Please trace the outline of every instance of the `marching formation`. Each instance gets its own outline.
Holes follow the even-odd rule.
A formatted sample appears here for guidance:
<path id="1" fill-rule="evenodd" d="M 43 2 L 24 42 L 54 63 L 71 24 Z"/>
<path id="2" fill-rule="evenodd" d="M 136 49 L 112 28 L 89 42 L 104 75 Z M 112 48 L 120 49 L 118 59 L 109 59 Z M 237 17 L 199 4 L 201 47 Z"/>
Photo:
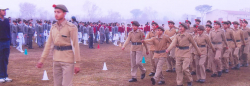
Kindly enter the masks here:
<path id="1" fill-rule="evenodd" d="M 174 26 L 176 25 L 174 21 L 167 21 L 169 29 L 164 28 L 164 23 L 161 27 L 157 22 L 153 21 L 151 23 L 147 22 L 144 27 L 137 21 L 133 21 L 129 24 L 126 27 L 124 23 L 104 23 L 100 21 L 96 22 L 80 22 L 73 16 L 70 21 L 65 20 L 65 16 L 68 11 L 65 5 L 53 5 L 55 12 L 55 17 L 57 21 L 43 20 L 38 20 L 33 23 L 33 19 L 25 20 L 17 19 L 12 21 L 11 18 L 5 19 L 0 18 L 0 24 L 3 21 L 9 20 L 10 26 L 9 26 L 11 34 L 9 39 L 11 43 L 18 51 L 23 52 L 23 45 L 31 49 L 33 49 L 32 45 L 35 41 L 40 48 L 44 48 L 43 54 L 37 65 L 38 68 L 41 68 L 51 49 L 56 49 L 53 53 L 53 68 L 55 86 L 72 85 L 73 74 L 80 72 L 80 53 L 79 44 L 88 45 L 90 49 L 94 49 L 94 43 L 100 42 L 100 44 L 106 43 L 107 44 L 112 43 L 116 46 L 123 43 L 122 50 L 124 50 L 127 45 L 131 44 L 130 54 L 131 56 L 131 74 L 132 78 L 129 82 L 137 82 L 137 69 L 139 68 L 141 72 L 141 79 L 145 79 L 147 70 L 143 67 L 142 62 L 143 47 L 145 47 L 147 55 L 151 62 L 151 68 L 149 76 L 153 76 L 151 79 L 153 85 L 155 85 L 157 80 L 159 85 L 165 84 L 164 76 L 162 71 L 163 65 L 167 63 L 167 68 L 166 72 L 176 72 L 177 76 L 176 81 L 178 86 L 183 86 L 184 75 L 188 77 L 188 86 L 192 86 L 193 78 L 195 74 L 197 78 L 196 82 L 203 83 L 206 81 L 206 72 L 212 72 L 211 77 L 221 77 L 223 73 L 229 73 L 229 70 L 238 70 L 242 67 L 248 67 L 248 56 L 250 45 L 249 47 L 250 28 L 247 27 L 248 23 L 245 19 L 238 21 L 219 21 L 215 20 L 214 22 L 208 20 L 206 25 L 200 25 L 201 19 L 195 19 L 195 24 L 191 25 L 191 21 L 187 20 L 183 22 L 179 22 L 178 27 Z M 9 77 L 5 76 L 0 78 L 0 81 L 5 82 Z M 5 38 L 0 38 L 0 43 L 4 43 Z M 33 37 L 36 40 L 33 42 Z M 232 23 L 234 27 L 231 27 Z M 63 72 L 68 72 L 67 74 Z"/>

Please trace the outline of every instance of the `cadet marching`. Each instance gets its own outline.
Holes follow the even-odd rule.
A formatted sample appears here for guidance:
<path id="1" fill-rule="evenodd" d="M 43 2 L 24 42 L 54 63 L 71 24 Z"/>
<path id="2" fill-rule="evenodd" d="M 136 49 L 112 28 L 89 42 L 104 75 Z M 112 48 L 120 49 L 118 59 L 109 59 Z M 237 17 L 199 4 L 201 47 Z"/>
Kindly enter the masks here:
<path id="1" fill-rule="evenodd" d="M 123 51 L 127 45 L 131 44 L 130 54 L 131 60 L 131 78 L 128 82 L 137 82 L 137 69 L 139 68 L 141 72 L 140 79 L 145 79 L 147 71 L 142 64 L 143 50 L 145 47 L 147 56 L 146 57 L 150 59 L 151 65 L 149 76 L 152 76 L 151 81 L 154 86 L 158 80 L 158 85 L 165 85 L 164 73 L 162 72 L 163 64 L 167 64 L 167 68 L 166 72 L 176 72 L 177 75 L 176 80 L 177 86 L 182 86 L 186 83 L 183 83 L 184 76 L 188 76 L 187 85 L 191 86 L 194 81 L 198 83 L 206 83 L 206 72 L 212 72 L 211 77 L 219 77 L 223 76 L 223 73 L 230 73 L 230 70 L 238 70 L 242 67 L 248 67 L 249 40 L 250 34 L 250 28 L 246 26 L 249 24 L 245 19 L 241 19 L 238 21 L 220 21 L 214 20 L 214 22 L 208 20 L 206 25 L 200 25 L 201 19 L 195 19 L 195 24 L 192 26 L 190 20 L 183 21 L 178 23 L 178 27 L 174 21 L 167 21 L 169 29 L 164 28 L 164 23 L 161 27 L 156 21 L 147 22 L 144 28 L 137 20 L 127 24 L 115 22 L 113 23 L 105 23 L 100 21 L 96 22 L 89 22 L 77 21 L 76 17 L 72 16 L 70 20 L 66 20 L 65 16 L 68 11 L 65 5 L 53 5 L 57 21 L 45 20 L 44 21 L 40 20 L 33 21 L 33 19 L 23 20 L 19 18 L 14 20 L 9 17 L 11 39 L 10 39 L 12 46 L 16 48 L 18 51 L 23 52 L 23 46 L 29 49 L 34 49 L 33 44 L 36 43 L 41 48 L 45 48 L 37 66 L 41 68 L 49 52 L 52 48 L 56 50 L 53 57 L 54 59 L 53 65 L 54 69 L 54 76 L 55 86 L 67 85 L 72 85 L 73 73 L 78 73 L 80 70 L 80 65 L 78 64 L 80 60 L 80 53 L 79 44 L 89 46 L 89 49 L 94 49 L 94 44 L 98 43 L 103 44 L 114 44 L 115 47 L 123 44 L 122 49 Z M 0 82 L 4 82 L 7 81 L 5 77 L 0 77 Z M 69 72 L 71 74 L 61 74 L 65 71 Z M 192 80 L 195 75 L 198 80 Z M 1 18 L 0 23 L 4 20 Z M 59 79 L 58 77 L 64 77 Z"/>

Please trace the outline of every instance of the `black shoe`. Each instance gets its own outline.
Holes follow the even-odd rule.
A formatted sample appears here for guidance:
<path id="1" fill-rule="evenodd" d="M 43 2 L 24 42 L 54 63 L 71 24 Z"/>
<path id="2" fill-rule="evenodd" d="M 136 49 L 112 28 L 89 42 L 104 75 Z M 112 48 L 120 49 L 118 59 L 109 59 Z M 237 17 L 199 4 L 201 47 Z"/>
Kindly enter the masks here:
<path id="1" fill-rule="evenodd" d="M 165 84 L 165 81 L 162 81 L 158 82 L 158 85 L 162 85 Z"/>
<path id="2" fill-rule="evenodd" d="M 220 71 L 218 71 L 218 77 L 221 77 L 222 76 L 222 72 Z"/>
<path id="3" fill-rule="evenodd" d="M 211 70 L 210 69 L 206 69 L 206 72 L 211 72 Z"/>
<path id="4" fill-rule="evenodd" d="M 229 73 L 229 70 L 227 69 L 225 69 L 225 73 Z"/>
<path id="5" fill-rule="evenodd" d="M 186 86 L 192 86 L 192 82 L 191 82 L 186 83 L 189 84 Z"/>
<path id="6" fill-rule="evenodd" d="M 225 73 L 225 70 L 222 70 L 222 73 Z"/>
<path id="7" fill-rule="evenodd" d="M 212 74 L 211 77 L 216 77 L 218 75 L 216 74 Z"/>
<path id="8" fill-rule="evenodd" d="M 154 76 L 156 74 L 152 72 L 148 75 L 150 76 Z"/>
<path id="9" fill-rule="evenodd" d="M 240 64 L 237 64 L 236 69 L 239 70 L 240 68 Z"/>
<path id="10" fill-rule="evenodd" d="M 205 79 L 200 79 L 200 83 L 204 83 L 205 81 Z"/>
<path id="11" fill-rule="evenodd" d="M 177 69 L 173 68 L 172 72 L 176 72 L 176 70 Z"/>
<path id="12" fill-rule="evenodd" d="M 151 78 L 152 85 L 155 85 L 155 79 L 153 78 Z"/>
<path id="13" fill-rule="evenodd" d="M 192 71 L 191 74 L 192 75 L 196 75 L 196 72 Z"/>
<path id="14" fill-rule="evenodd" d="M 244 67 L 248 67 L 250 65 L 248 63 L 244 65 Z"/>
<path id="15" fill-rule="evenodd" d="M 137 82 L 137 79 L 135 78 L 133 78 L 128 81 L 130 82 Z"/>
<path id="16" fill-rule="evenodd" d="M 145 77 L 145 73 L 143 74 L 141 74 L 141 79 L 144 79 Z"/>
<path id="17" fill-rule="evenodd" d="M 30 49 L 35 49 L 33 48 L 27 48 Z"/>
<path id="18" fill-rule="evenodd" d="M 199 80 L 201 79 L 195 81 L 199 83 L 201 81 Z"/>
<path id="19" fill-rule="evenodd" d="M 166 72 L 172 72 L 172 70 L 166 70 Z"/>
<path id="20" fill-rule="evenodd" d="M 236 67 L 233 67 L 230 69 L 235 70 L 236 70 Z"/>
<path id="21" fill-rule="evenodd" d="M 179 86 L 184 86 L 182 85 L 176 85 Z"/>

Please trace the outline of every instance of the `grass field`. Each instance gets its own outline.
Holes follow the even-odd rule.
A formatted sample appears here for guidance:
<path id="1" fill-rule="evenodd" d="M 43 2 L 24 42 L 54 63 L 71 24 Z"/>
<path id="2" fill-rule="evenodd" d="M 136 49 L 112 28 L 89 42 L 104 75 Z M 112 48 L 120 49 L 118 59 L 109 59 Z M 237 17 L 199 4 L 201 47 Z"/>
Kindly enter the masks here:
<path id="1" fill-rule="evenodd" d="M 85 45 L 80 44 L 81 60 L 81 69 L 80 73 L 76 74 L 73 81 L 74 86 L 151 86 L 150 76 L 147 75 L 151 72 L 150 65 L 150 58 L 143 53 L 146 59 L 146 64 L 143 65 L 147 70 L 146 76 L 144 80 L 138 78 L 138 82 L 130 83 L 127 80 L 131 79 L 130 72 L 130 55 L 129 51 L 131 46 L 126 47 L 125 51 L 122 51 L 120 47 L 115 46 L 111 44 L 104 44 L 100 45 L 100 49 L 88 49 L 88 46 L 83 46 Z M 35 67 L 42 53 L 43 48 L 38 48 L 35 44 L 34 46 L 35 49 L 28 49 L 28 55 L 24 55 L 23 53 L 18 52 L 15 48 L 11 48 L 11 52 L 9 60 L 8 70 L 9 78 L 13 78 L 13 82 L 7 83 L 1 83 L 0 86 L 53 86 L 52 55 L 51 53 L 44 64 L 43 68 L 39 69 Z M 203 84 L 193 82 L 193 86 L 250 86 L 250 67 L 245 67 L 238 70 L 230 70 L 230 73 L 221 75 L 223 76 L 214 78 L 210 77 L 211 73 L 207 73 L 207 81 Z M 176 86 L 176 73 L 165 72 L 167 68 L 166 63 L 163 68 L 164 72 L 163 72 L 165 78 L 166 84 L 163 86 Z M 45 69 L 48 73 L 49 81 L 42 81 L 43 73 Z M 108 70 L 103 72 L 102 68 L 104 63 L 106 61 Z M 140 77 L 140 71 L 136 74 Z M 194 80 L 196 80 L 196 76 L 193 76 Z M 94 44 L 95 48 L 97 47 L 97 44 Z M 188 79 L 185 77 L 184 82 Z M 184 83 L 184 86 L 188 84 Z M 28 47 L 23 47 L 26 48 Z"/>

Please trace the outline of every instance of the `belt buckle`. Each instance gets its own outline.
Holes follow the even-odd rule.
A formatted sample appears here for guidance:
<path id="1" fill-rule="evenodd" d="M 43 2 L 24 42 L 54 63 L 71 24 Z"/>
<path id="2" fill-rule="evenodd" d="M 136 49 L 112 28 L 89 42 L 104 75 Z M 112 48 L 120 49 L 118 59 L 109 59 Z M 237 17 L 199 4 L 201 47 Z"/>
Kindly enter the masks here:
<path id="1" fill-rule="evenodd" d="M 58 50 L 61 50 L 61 47 L 57 47 Z"/>

